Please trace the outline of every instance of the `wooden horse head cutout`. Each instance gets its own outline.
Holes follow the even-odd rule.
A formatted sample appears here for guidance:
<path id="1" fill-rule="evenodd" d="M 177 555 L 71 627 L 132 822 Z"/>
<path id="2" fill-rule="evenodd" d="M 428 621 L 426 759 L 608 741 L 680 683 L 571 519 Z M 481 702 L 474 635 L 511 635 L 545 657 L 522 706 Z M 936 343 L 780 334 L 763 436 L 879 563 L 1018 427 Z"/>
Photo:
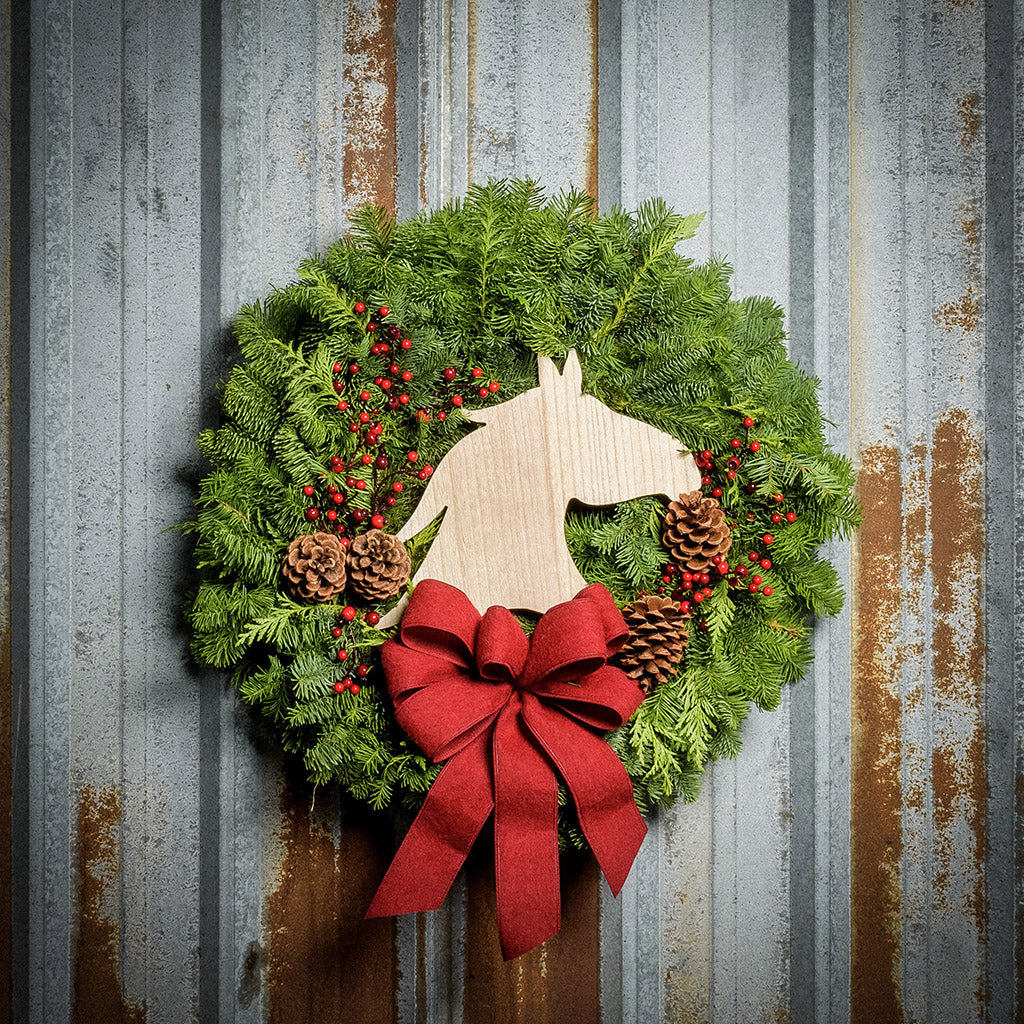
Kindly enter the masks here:
<path id="1" fill-rule="evenodd" d="M 411 538 L 447 508 L 441 529 L 415 577 L 439 579 L 461 589 L 481 612 L 493 604 L 541 613 L 571 598 L 586 584 L 569 554 L 563 527 L 568 502 L 574 498 L 588 505 L 607 505 L 643 495 L 675 496 L 699 488 L 701 476 L 691 455 L 681 453 L 677 439 L 644 423 L 614 412 L 593 396 L 583 395 L 581 368 L 575 351 L 569 352 L 562 375 L 549 357 L 538 358 L 539 386 L 493 408 L 468 412 L 467 417 L 484 425 L 457 443 L 439 465 L 412 516 L 398 534 L 404 540 Z M 382 619 L 382 627 L 399 621 L 402 604 Z"/>

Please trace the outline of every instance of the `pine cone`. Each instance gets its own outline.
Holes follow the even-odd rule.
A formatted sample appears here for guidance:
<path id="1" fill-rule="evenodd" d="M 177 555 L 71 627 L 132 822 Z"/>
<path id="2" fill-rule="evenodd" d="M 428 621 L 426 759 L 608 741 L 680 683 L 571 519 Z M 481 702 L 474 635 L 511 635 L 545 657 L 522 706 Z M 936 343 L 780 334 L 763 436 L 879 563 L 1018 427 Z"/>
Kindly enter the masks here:
<path id="1" fill-rule="evenodd" d="M 395 595 L 408 580 L 411 570 L 411 559 L 403 543 L 395 536 L 378 529 L 372 529 L 352 539 L 349 549 L 348 573 L 351 588 L 369 602 L 383 601 Z"/>
<path id="2" fill-rule="evenodd" d="M 665 681 L 679 662 L 687 645 L 688 631 L 686 627 L 687 617 L 682 613 L 680 604 L 668 598 L 647 594 L 623 609 L 623 615 L 630 630 L 630 637 L 615 657 L 615 661 L 630 677 L 637 680 L 641 690 L 646 694 Z"/>
<path id="3" fill-rule="evenodd" d="M 311 535 L 300 535 L 290 543 L 282 565 L 282 572 L 295 596 L 307 600 L 324 602 L 330 600 L 344 589 L 346 582 L 346 551 L 337 537 L 324 531 Z"/>
<path id="4" fill-rule="evenodd" d="M 732 538 L 723 512 L 715 499 L 702 497 L 701 492 L 695 491 L 680 495 L 679 499 L 670 503 L 663 523 L 662 544 L 670 552 L 673 562 L 685 569 L 695 572 L 704 572 L 711 565 L 714 555 L 725 556 L 731 546 Z"/>

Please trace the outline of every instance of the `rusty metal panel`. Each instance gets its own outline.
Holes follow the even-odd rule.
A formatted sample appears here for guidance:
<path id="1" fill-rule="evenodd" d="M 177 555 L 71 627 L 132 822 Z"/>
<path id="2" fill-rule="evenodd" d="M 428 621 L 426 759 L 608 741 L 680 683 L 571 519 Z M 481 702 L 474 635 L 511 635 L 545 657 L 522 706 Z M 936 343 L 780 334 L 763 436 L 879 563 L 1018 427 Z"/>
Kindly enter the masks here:
<path id="1" fill-rule="evenodd" d="M 12 142 L 9 237 L 24 240 L 28 267 L 12 273 L 10 307 L 22 314 L 11 352 L 31 357 L 4 377 L 13 390 L 11 532 L 26 552 L 12 556 L 14 643 L 14 893 L 14 1019 L 160 1021 L 622 1021 L 949 1022 L 1014 1019 L 1023 1012 L 1022 820 L 1019 555 L 1022 397 L 1016 367 L 1024 356 L 1024 7 L 953 0 L 770 3 L 766 0 L 361 0 L 114 2 L 38 0 L 10 7 L 14 79 L 28 75 L 25 140 Z M 235 310 L 290 278 L 299 259 L 335 240 L 355 205 L 371 200 L 406 215 L 448 201 L 474 179 L 524 174 L 590 189 L 603 209 L 660 194 L 679 209 L 709 213 L 688 254 L 728 253 L 738 295 L 770 293 L 787 306 L 791 354 L 819 379 L 832 442 L 855 457 L 867 520 L 855 543 L 829 548 L 852 595 L 844 616 L 816 626 L 817 664 L 775 713 L 750 718 L 740 759 L 711 768 L 701 799 L 658 816 L 621 898 L 612 901 L 589 861 L 567 864 L 563 932 L 544 948 L 506 966 L 496 954 L 491 864 L 482 850 L 439 912 L 365 924 L 360 916 L 392 850 L 392 837 L 332 793 L 313 796 L 284 761 L 255 742 L 251 719 L 218 677 L 192 671 L 178 615 L 188 548 L 164 527 L 189 515 L 196 431 L 215 417 L 214 385 L 233 360 L 227 329 Z"/>

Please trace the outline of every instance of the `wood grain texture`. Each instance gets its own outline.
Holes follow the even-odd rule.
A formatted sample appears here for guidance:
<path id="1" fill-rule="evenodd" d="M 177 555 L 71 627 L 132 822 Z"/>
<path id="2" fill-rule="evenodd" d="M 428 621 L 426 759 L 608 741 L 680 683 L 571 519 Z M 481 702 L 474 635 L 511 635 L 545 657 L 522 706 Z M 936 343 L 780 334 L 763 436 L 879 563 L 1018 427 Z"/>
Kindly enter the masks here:
<path id="1" fill-rule="evenodd" d="M 597 507 L 644 495 L 674 496 L 700 487 L 700 474 L 691 454 L 680 452 L 678 440 L 653 427 L 615 412 L 582 390 L 581 368 L 574 350 L 567 358 L 562 375 L 546 356 L 538 360 L 539 386 L 495 408 L 466 414 L 482 426 L 456 445 L 439 466 L 414 513 L 398 535 L 407 541 L 446 509 L 441 530 L 416 574 L 416 579 L 435 578 L 462 589 L 481 612 L 492 605 L 541 613 L 558 603 L 570 600 L 586 585 L 569 553 L 564 534 L 565 511 L 571 498 Z M 381 621 L 392 625 L 401 615 L 401 605 Z"/>

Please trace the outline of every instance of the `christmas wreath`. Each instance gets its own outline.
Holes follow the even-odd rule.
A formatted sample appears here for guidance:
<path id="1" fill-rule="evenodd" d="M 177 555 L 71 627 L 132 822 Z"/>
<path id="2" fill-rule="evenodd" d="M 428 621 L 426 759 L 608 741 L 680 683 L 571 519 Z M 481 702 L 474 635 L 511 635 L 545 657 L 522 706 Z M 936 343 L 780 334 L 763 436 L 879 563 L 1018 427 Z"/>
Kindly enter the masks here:
<path id="1" fill-rule="evenodd" d="M 396 538 L 446 454 L 475 426 L 468 418 L 537 387 L 539 358 L 579 358 L 583 391 L 611 409 L 670 434 L 701 468 L 700 487 L 668 498 L 637 495 L 612 507 L 571 506 L 564 522 L 565 541 L 585 581 L 607 588 L 628 624 L 629 636 L 610 658 L 637 686 L 637 711 L 605 738 L 628 774 L 639 810 L 696 797 L 705 765 L 738 752 L 742 722 L 751 705 L 770 711 L 810 663 L 809 618 L 838 613 L 844 597 L 834 567 L 815 553 L 822 541 L 849 534 L 859 520 L 850 462 L 825 444 L 816 387 L 785 355 L 782 310 L 769 298 L 732 299 L 725 260 L 696 263 L 675 252 L 702 219 L 677 215 L 660 200 L 595 217 L 591 197 L 572 190 L 549 201 L 532 181 L 501 181 L 471 188 L 466 198 L 399 224 L 381 208 L 363 208 L 346 238 L 301 265 L 296 281 L 241 311 L 233 324 L 242 357 L 222 385 L 222 425 L 202 432 L 198 445 L 213 467 L 201 484 L 193 530 L 199 583 L 188 605 L 195 657 L 203 664 L 232 670 L 231 680 L 275 744 L 300 757 L 314 784 L 338 783 L 352 796 L 409 822 L 440 771 L 399 725 L 382 671 L 380 649 L 396 632 L 380 623 L 402 598 L 438 532 L 440 517 L 406 543 Z M 560 841 L 584 846 L 573 802 L 560 790 Z M 479 466 L 461 484 L 472 493 L 477 474 L 503 474 L 501 463 Z M 489 551 L 470 553 L 483 568 Z"/>

